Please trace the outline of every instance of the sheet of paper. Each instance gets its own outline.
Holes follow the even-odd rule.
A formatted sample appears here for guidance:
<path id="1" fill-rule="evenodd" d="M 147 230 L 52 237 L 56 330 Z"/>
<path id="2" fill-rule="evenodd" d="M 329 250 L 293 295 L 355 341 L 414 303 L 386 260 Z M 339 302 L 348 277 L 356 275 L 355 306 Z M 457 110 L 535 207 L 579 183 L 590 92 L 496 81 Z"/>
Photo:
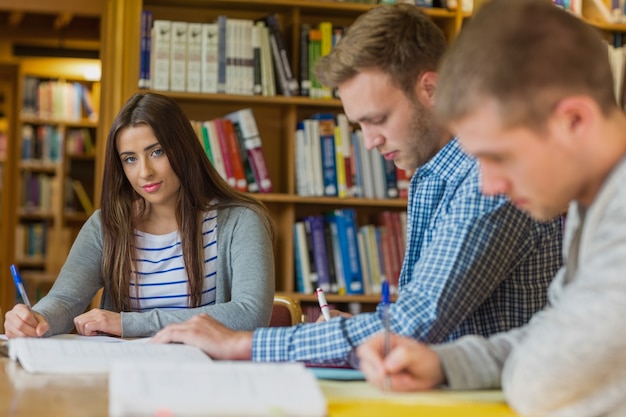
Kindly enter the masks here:
<path id="1" fill-rule="evenodd" d="M 179 344 L 169 344 L 163 345 L 143 343 L 122 342 L 118 343 L 91 341 L 72 338 L 18 338 L 9 340 L 9 356 L 14 360 L 18 360 L 26 371 L 36 373 L 56 373 L 63 374 L 86 373 L 105 373 L 109 371 L 112 363 L 122 360 L 129 360 L 138 362 L 145 361 L 169 360 L 176 361 L 211 362 L 210 358 L 199 349 L 191 346 Z"/>
<path id="2" fill-rule="evenodd" d="M 360 401 L 388 401 L 396 403 L 415 404 L 449 405 L 452 404 L 473 404 L 471 403 L 491 404 L 506 403 L 502 391 L 496 390 L 456 391 L 442 389 L 413 393 L 394 393 L 384 392 L 365 382 L 342 382 L 325 380 L 321 380 L 319 383 L 323 393 L 329 401 L 341 402 Z"/>
<path id="3" fill-rule="evenodd" d="M 153 415 L 200 416 L 273 416 L 322 417 L 326 415 L 327 405 L 313 374 L 297 363 L 263 363 L 221 361 L 199 364 L 165 362 L 141 363 L 119 362 L 113 365 L 109 378 L 109 417 Z"/>

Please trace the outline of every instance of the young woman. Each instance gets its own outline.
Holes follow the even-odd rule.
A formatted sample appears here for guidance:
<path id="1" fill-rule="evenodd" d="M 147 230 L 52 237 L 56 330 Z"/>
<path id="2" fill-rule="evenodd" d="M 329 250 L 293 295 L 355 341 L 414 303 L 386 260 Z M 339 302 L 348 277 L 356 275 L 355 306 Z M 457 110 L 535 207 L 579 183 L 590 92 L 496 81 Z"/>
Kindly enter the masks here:
<path id="1" fill-rule="evenodd" d="M 100 210 L 96 211 L 83 226 L 51 291 L 30 310 L 20 303 L 5 316 L 5 331 L 8 337 L 43 336 L 69 332 L 74 327 L 82 335 L 109 334 L 125 337 L 149 336 L 168 324 L 183 321 L 197 314 L 206 313 L 232 329 L 249 330 L 269 324 L 274 290 L 273 230 L 269 216 L 262 204 L 250 196 L 236 191 L 229 186 L 210 163 L 182 109 L 171 98 L 153 93 L 138 93 L 129 99 L 117 116 L 108 136 Z M 101 287 L 103 291 L 100 308 L 83 313 Z"/>

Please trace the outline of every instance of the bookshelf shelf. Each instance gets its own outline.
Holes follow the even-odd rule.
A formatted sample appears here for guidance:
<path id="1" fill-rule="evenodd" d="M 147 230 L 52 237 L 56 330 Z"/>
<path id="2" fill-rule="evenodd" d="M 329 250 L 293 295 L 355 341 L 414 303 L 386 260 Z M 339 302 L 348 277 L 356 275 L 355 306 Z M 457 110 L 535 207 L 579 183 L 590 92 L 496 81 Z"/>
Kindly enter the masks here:
<path id="1" fill-rule="evenodd" d="M 283 106 L 287 105 L 332 108 L 341 108 L 341 102 L 337 99 L 314 99 L 306 97 L 297 97 L 275 96 L 271 97 L 244 95 L 218 94 L 182 93 L 177 93 L 169 91 L 162 91 L 154 90 L 155 93 L 164 94 L 178 101 L 187 101 L 204 102 L 209 101 L 217 103 L 225 103 L 240 104 L 246 106 L 258 105 L 277 106 Z"/>
<path id="2" fill-rule="evenodd" d="M 98 122 L 87 118 L 77 120 L 71 120 L 52 118 L 43 118 L 28 116 L 21 116 L 20 119 L 23 124 L 46 125 L 56 125 L 65 126 L 71 128 L 78 128 L 82 127 L 93 128 L 98 128 Z"/>

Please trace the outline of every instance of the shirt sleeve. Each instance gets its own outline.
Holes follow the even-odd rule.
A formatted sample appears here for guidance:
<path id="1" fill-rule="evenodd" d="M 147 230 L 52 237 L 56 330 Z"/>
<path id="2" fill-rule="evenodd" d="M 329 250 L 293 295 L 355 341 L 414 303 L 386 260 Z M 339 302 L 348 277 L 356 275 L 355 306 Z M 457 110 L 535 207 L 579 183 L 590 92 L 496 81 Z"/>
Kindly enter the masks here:
<path id="1" fill-rule="evenodd" d="M 624 227 L 626 223 L 626 200 L 623 193 L 616 195 L 609 190 L 602 196 L 596 198 L 595 205 L 602 206 L 602 199 L 612 199 L 605 209 L 590 208 L 581 233 L 578 257 L 573 249 L 568 260 L 569 276 L 564 276 L 569 283 L 561 287 L 561 292 L 551 291 L 551 296 L 558 297 L 553 303 L 554 307 L 545 311 L 530 322 L 527 335 L 513 352 L 504 366 L 502 384 L 507 400 L 517 412 L 526 415 L 567 416 L 611 415 L 622 415 L 626 409 L 624 394 L 626 390 L 626 340 L 624 336 L 624 318 L 626 314 L 626 233 Z M 623 189 L 623 182 L 612 187 Z"/>
<path id="2" fill-rule="evenodd" d="M 449 212 L 440 218 L 432 240 L 413 268 L 413 279 L 402 288 L 396 302 L 390 306 L 391 326 L 392 331 L 429 343 L 437 343 L 445 340 L 462 322 L 470 314 L 476 310 L 501 282 L 536 245 L 532 231 L 534 222 L 502 199 L 462 198 L 459 204 L 451 205 Z M 380 313 L 378 308 L 375 313 L 363 313 L 348 319 L 336 318 L 327 323 L 309 324 L 283 329 L 259 329 L 254 332 L 252 354 L 253 360 L 272 361 L 301 361 L 317 363 L 345 363 L 354 348 L 383 328 Z"/>
<path id="3" fill-rule="evenodd" d="M 94 212 L 80 230 L 63 266 L 50 291 L 32 308 L 45 317 L 49 325 L 49 329 L 46 336 L 70 332 L 74 327 L 73 318 L 83 313 L 99 289 L 103 287 L 101 266 L 102 248 L 102 240 L 100 216 L 100 210 Z"/>

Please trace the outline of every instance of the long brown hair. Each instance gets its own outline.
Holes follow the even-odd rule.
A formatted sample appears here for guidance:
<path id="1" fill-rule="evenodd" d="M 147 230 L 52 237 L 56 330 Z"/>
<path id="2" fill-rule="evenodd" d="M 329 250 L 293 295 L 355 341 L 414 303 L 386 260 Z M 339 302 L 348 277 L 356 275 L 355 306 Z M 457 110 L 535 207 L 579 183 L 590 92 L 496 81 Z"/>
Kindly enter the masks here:
<path id="1" fill-rule="evenodd" d="M 113 307 L 118 311 L 133 311 L 133 306 L 130 300 L 130 285 L 133 268 L 132 243 L 135 229 L 146 210 L 145 200 L 135 192 L 125 175 L 117 148 L 117 138 L 122 130 L 140 125 L 151 127 L 181 184 L 177 202 L 176 219 L 180 236 L 184 263 L 189 283 L 190 307 L 200 306 L 204 274 L 204 260 L 202 226 L 205 212 L 213 208 L 212 200 L 217 199 L 219 207 L 234 206 L 245 206 L 255 211 L 263 221 L 269 233 L 273 238 L 273 227 L 265 206 L 250 195 L 236 191 L 223 179 L 208 159 L 185 113 L 173 99 L 163 95 L 152 93 L 137 93 L 128 100 L 115 118 L 107 138 L 103 185 L 101 197 L 101 215 L 103 231 L 103 245 L 102 268 L 105 288 L 112 294 Z"/>

